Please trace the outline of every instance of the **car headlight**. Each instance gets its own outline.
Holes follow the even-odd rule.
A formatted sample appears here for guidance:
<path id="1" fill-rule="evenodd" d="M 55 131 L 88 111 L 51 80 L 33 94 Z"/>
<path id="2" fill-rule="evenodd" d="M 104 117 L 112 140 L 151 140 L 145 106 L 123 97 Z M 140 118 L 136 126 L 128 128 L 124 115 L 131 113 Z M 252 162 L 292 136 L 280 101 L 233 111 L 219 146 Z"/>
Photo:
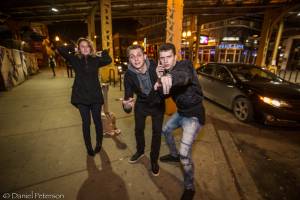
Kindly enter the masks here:
<path id="1" fill-rule="evenodd" d="M 292 106 L 287 103 L 287 102 L 280 100 L 271 98 L 262 96 L 259 96 L 259 99 L 265 103 L 275 107 L 290 107 Z"/>

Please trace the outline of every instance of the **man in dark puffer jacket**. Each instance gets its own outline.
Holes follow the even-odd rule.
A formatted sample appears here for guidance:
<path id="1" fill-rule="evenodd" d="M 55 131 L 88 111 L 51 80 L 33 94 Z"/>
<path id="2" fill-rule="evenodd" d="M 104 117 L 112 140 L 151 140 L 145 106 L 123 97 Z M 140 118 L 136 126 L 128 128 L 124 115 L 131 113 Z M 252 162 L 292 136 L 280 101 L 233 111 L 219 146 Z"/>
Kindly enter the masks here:
<path id="1" fill-rule="evenodd" d="M 163 128 L 162 134 L 165 136 L 166 142 L 170 150 L 170 154 L 160 157 L 160 161 L 165 162 L 181 162 L 184 172 L 184 192 L 181 199 L 192 199 L 195 193 L 194 180 L 194 168 L 191 156 L 192 145 L 196 138 L 205 121 L 205 112 L 202 104 L 203 96 L 202 92 L 195 69 L 190 61 L 176 61 L 176 57 L 175 46 L 169 42 L 160 46 L 159 51 L 159 60 L 161 64 L 157 68 L 157 73 L 159 80 L 155 85 L 155 90 L 160 90 L 165 96 L 171 96 L 176 104 L 177 112 L 173 114 Z M 179 152 L 178 153 L 172 131 L 180 127 L 183 129 Z"/>

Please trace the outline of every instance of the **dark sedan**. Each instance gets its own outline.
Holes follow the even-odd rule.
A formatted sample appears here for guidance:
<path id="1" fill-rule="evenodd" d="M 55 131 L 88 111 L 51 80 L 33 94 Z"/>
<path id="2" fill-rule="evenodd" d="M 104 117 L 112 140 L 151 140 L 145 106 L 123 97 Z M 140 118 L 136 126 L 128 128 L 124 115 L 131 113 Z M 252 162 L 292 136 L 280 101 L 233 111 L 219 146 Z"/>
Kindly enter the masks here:
<path id="1" fill-rule="evenodd" d="M 246 122 L 250 121 L 255 118 L 262 120 L 266 124 L 296 123 L 300 123 L 300 86 L 286 81 L 272 73 L 262 68 L 253 65 L 220 63 L 210 63 L 197 69 L 200 83 L 203 89 L 204 96 L 232 110 L 236 118 L 241 121 Z"/>

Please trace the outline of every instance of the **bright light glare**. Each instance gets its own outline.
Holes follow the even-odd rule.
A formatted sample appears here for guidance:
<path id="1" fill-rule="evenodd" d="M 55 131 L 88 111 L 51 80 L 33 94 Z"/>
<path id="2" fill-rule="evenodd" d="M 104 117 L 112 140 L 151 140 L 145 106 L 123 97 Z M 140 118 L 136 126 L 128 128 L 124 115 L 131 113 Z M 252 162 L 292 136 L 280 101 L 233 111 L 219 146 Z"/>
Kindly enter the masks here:
<path id="1" fill-rule="evenodd" d="M 267 97 L 260 96 L 259 98 L 265 103 L 275 107 L 289 107 L 291 106 L 287 103 L 283 101 L 278 100 Z"/>
<path id="2" fill-rule="evenodd" d="M 51 7 L 51 11 L 56 12 L 60 11 L 58 9 L 53 7 L 52 9 Z"/>
<path id="3" fill-rule="evenodd" d="M 189 37 L 191 36 L 191 31 L 187 31 L 187 35 L 186 33 L 187 37 Z"/>

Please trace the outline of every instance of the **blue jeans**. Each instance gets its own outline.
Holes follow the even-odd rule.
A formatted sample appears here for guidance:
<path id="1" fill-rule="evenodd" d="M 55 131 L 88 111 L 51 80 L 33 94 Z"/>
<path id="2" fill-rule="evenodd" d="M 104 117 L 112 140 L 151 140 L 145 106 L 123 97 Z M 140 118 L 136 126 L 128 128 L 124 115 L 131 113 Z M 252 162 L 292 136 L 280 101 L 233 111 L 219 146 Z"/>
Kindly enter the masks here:
<path id="1" fill-rule="evenodd" d="M 194 189 L 194 165 L 192 161 L 191 155 L 191 151 L 192 145 L 202 126 L 199 122 L 198 118 L 194 117 L 188 117 L 180 116 L 176 111 L 171 117 L 168 121 L 163 128 L 162 133 L 165 137 L 166 141 L 170 151 L 170 154 L 176 157 L 178 156 L 178 153 L 175 142 L 172 132 L 176 129 L 180 127 L 183 129 L 183 132 L 180 144 L 179 154 L 181 163 L 183 167 L 184 175 L 184 187 L 187 189 Z"/>

